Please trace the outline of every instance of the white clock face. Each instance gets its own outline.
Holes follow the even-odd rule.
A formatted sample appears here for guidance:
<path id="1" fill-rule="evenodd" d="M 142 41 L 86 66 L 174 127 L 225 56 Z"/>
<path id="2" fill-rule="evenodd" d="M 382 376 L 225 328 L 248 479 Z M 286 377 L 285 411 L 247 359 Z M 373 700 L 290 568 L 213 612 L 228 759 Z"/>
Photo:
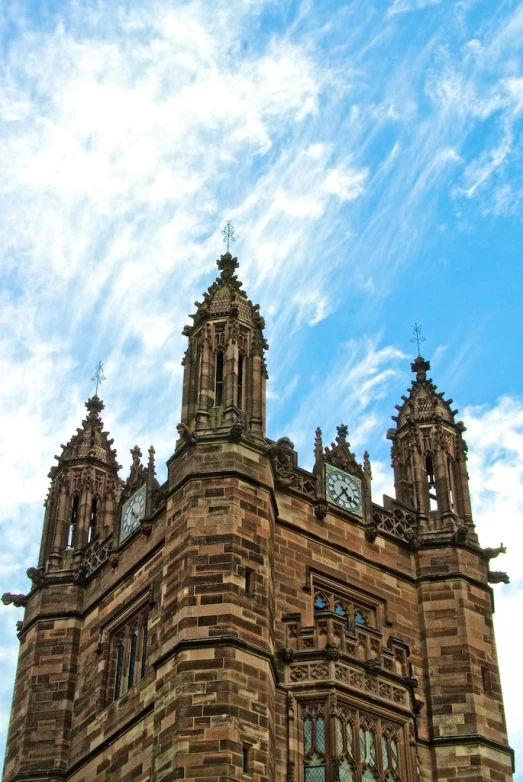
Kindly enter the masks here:
<path id="1" fill-rule="evenodd" d="M 124 504 L 122 512 L 120 538 L 126 537 L 138 527 L 145 513 L 145 487 L 142 487 Z"/>
<path id="2" fill-rule="evenodd" d="M 362 504 L 362 499 L 361 482 L 356 478 L 338 470 L 327 471 L 326 480 L 326 486 L 328 498 L 342 509 L 355 513 L 361 512 Z"/>

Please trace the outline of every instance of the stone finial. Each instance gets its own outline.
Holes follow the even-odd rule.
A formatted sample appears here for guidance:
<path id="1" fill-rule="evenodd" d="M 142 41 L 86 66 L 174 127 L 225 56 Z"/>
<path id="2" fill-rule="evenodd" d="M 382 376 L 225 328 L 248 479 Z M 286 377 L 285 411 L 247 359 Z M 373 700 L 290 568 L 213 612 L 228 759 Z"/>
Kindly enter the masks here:
<path id="1" fill-rule="evenodd" d="M 231 278 L 234 274 L 235 270 L 239 267 L 239 263 L 237 257 L 233 257 L 230 252 L 227 252 L 223 255 L 221 255 L 219 260 L 217 260 L 217 265 L 220 271 L 222 279 L 227 280 Z"/>
<path id="2" fill-rule="evenodd" d="M 411 370 L 416 373 L 416 381 L 422 382 L 426 381 L 426 374 L 430 367 L 430 362 L 425 360 L 421 355 L 418 355 L 414 362 L 411 363 Z"/>

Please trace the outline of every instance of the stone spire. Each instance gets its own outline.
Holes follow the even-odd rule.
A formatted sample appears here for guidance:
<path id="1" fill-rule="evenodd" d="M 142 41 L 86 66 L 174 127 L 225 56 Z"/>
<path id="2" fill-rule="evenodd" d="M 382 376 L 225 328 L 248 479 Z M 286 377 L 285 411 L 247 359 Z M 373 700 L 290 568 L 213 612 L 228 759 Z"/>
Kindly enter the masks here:
<path id="1" fill-rule="evenodd" d="M 259 307 L 250 301 L 235 273 L 239 265 L 237 259 L 227 251 L 217 262 L 220 275 L 203 296 L 203 301 L 195 303 L 196 313 L 191 316 L 193 324 L 185 327 L 183 334 L 188 337 L 189 343 L 183 360 L 184 376 L 182 407 L 182 425 L 203 434 L 222 430 L 229 431 L 233 425 L 243 425 L 243 434 L 263 440 L 265 431 L 265 384 L 267 376 L 264 354 L 268 346 L 263 334 L 265 323 L 259 312 Z"/>
<path id="2" fill-rule="evenodd" d="M 418 510 L 421 530 L 452 530 L 464 524 L 473 527 L 472 521 L 466 461 L 467 446 L 463 438 L 464 424 L 455 420 L 458 410 L 452 409 L 452 399 L 445 399 L 444 395 L 427 375 L 431 363 L 419 354 L 410 366 L 415 378 L 407 392 L 407 396 L 402 396 L 402 405 L 396 405 L 399 414 L 392 417 L 396 424 L 395 428 L 389 429 L 387 437 L 392 440 L 392 464 L 394 469 L 397 500 Z"/>
<path id="3" fill-rule="evenodd" d="M 39 563 L 39 569 L 58 570 L 64 566 L 64 552 L 71 550 L 77 559 L 82 556 L 83 549 L 93 540 L 112 532 L 114 516 L 121 489 L 121 483 L 118 477 L 119 464 L 113 442 L 104 426 L 100 415 L 105 405 L 96 393 L 85 404 L 88 412 L 81 425 L 56 457 L 58 464 L 50 469 L 51 487 L 45 504 L 46 510 Z"/>

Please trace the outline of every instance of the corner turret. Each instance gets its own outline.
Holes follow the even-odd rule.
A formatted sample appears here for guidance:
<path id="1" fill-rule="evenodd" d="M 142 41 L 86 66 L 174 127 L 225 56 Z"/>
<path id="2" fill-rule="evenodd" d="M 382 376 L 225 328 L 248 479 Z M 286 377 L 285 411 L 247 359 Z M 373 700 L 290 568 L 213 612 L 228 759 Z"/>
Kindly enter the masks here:
<path id="1" fill-rule="evenodd" d="M 45 505 L 46 511 L 38 568 L 46 572 L 63 569 L 65 552 L 70 552 L 76 564 L 84 548 L 97 537 L 104 537 L 113 530 L 114 515 L 121 489 L 121 483 L 118 477 L 119 466 L 112 440 L 104 429 L 100 414 L 105 407 L 102 401 L 96 394 L 85 403 L 88 414 L 76 432 L 62 449 L 61 455 L 55 457 L 59 463 L 50 470 L 51 485 Z M 73 562 L 67 562 L 67 568 L 71 567 Z"/>
<path id="2" fill-rule="evenodd" d="M 398 415 L 392 417 L 397 427 L 389 429 L 387 436 L 392 442 L 391 456 L 395 479 L 396 498 L 400 502 L 417 510 L 420 524 L 420 531 L 454 530 L 465 525 L 473 530 L 467 470 L 466 466 L 467 446 L 463 436 L 465 429 L 463 422 L 454 420 L 459 411 L 451 409 L 453 399 L 446 399 L 427 375 L 431 364 L 419 354 L 410 366 L 416 377 L 412 382 L 407 396 L 402 396 L 402 405 L 397 405 Z"/>

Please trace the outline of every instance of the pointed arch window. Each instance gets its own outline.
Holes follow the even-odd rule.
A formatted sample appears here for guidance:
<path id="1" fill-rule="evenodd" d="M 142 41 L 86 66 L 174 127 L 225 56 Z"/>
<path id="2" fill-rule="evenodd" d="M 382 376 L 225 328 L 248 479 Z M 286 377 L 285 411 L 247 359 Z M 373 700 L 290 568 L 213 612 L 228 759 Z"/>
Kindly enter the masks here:
<path id="1" fill-rule="evenodd" d="M 318 593 L 315 597 L 314 602 L 314 610 L 317 611 L 324 610 L 328 609 L 328 602 L 326 598 L 322 593 Z"/>
<path id="2" fill-rule="evenodd" d="M 120 697 L 122 685 L 122 679 L 125 649 L 125 644 L 124 637 L 120 636 L 116 643 L 116 667 L 114 691 L 114 700 L 116 700 Z"/>
<path id="3" fill-rule="evenodd" d="M 243 399 L 244 393 L 244 380 L 245 358 L 244 356 L 240 354 L 238 361 L 237 391 L 237 408 L 244 409 L 244 403 Z"/>
<path id="4" fill-rule="evenodd" d="M 90 543 L 94 538 L 96 531 L 97 518 L 98 504 L 98 500 L 95 496 L 92 501 L 90 514 L 90 518 L 88 538 L 88 543 Z"/>
<path id="5" fill-rule="evenodd" d="M 216 355 L 215 385 L 215 406 L 222 406 L 223 402 L 223 389 L 224 367 L 224 356 L 223 351 L 219 350 Z"/>
<path id="6" fill-rule="evenodd" d="M 73 498 L 68 534 L 67 548 L 71 548 L 74 546 L 76 525 L 78 520 L 79 512 L 79 504 L 80 498 L 77 493 Z"/>
<path id="7" fill-rule="evenodd" d="M 141 680 L 145 677 L 147 666 L 147 639 L 148 619 L 147 610 L 140 614 L 136 615 L 131 619 L 113 635 L 110 645 L 111 653 L 110 667 L 113 671 L 112 693 L 109 693 L 109 700 L 117 700 Z"/>
<path id="8" fill-rule="evenodd" d="M 307 709 L 304 718 L 303 728 L 304 742 L 304 778 L 305 782 L 326 782 L 326 761 L 327 757 L 325 719 L 323 707 L 318 705 L 310 705 Z"/>

